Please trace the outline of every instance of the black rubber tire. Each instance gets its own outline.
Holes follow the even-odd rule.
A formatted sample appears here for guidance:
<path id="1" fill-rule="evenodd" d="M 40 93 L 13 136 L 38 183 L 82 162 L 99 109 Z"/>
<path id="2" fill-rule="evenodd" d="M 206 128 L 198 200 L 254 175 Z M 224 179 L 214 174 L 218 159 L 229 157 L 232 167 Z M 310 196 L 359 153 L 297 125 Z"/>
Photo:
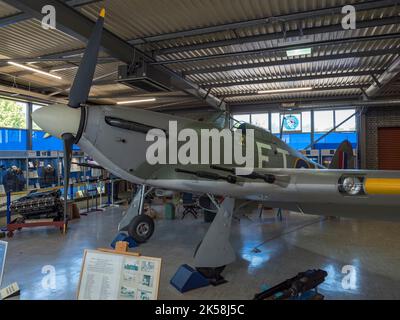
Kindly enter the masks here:
<path id="1" fill-rule="evenodd" d="M 128 227 L 128 232 L 129 236 L 133 238 L 137 243 L 143 243 L 150 239 L 154 232 L 154 228 L 155 228 L 153 219 L 148 216 L 144 214 L 142 214 L 137 216 L 133 219 Z M 141 228 L 146 232 L 141 234 L 140 234 L 139 230 L 137 229 Z"/>
<path id="2" fill-rule="evenodd" d="M 225 268 L 227 266 L 220 266 L 222 267 L 212 268 L 203 267 L 201 268 L 196 268 L 198 272 L 200 272 L 205 278 L 210 279 L 219 279 L 221 278 L 221 274 Z"/>

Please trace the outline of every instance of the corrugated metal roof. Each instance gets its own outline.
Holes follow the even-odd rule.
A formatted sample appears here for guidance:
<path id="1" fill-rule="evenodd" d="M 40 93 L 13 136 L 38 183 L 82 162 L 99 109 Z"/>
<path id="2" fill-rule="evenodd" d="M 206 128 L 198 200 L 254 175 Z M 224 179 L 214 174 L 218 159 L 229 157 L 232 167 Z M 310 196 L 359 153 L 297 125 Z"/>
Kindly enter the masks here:
<path id="1" fill-rule="evenodd" d="M 328 41 L 356 37 L 360 37 L 384 35 L 400 32 L 400 25 L 391 25 L 385 26 L 347 31 L 343 31 L 331 33 L 325 33 L 307 36 L 290 38 L 291 39 L 281 39 L 268 41 L 254 42 L 234 45 L 214 48 L 208 48 L 200 50 L 181 52 L 159 56 L 157 57 L 160 61 L 180 59 L 185 59 L 206 56 L 212 56 L 231 53 L 252 51 L 272 48 L 276 51 L 278 51 L 279 47 L 283 47 L 301 42 L 306 48 L 308 43 Z M 351 46 L 353 44 L 346 44 L 347 46 Z"/>
<path id="2" fill-rule="evenodd" d="M 81 11 L 95 18 L 101 7 L 106 7 L 108 16 L 113 18 L 106 22 L 106 26 L 109 30 L 125 39 L 130 39 L 162 34 L 177 31 L 187 30 L 233 22 L 270 17 L 301 11 L 308 11 L 327 7 L 340 6 L 357 2 L 353 0 L 349 1 L 341 0 L 267 0 L 184 0 L 151 0 L 147 1 L 137 0 L 115 0 L 111 1 L 103 1 L 86 6 Z"/>
<path id="3" fill-rule="evenodd" d="M 238 66 L 238 68 L 244 68 L 248 64 L 261 63 L 259 64 L 279 63 L 287 61 L 289 66 L 297 57 L 293 58 L 287 57 L 285 52 L 273 52 L 267 54 L 247 55 L 239 57 L 230 57 L 219 59 L 211 59 L 202 61 L 187 63 L 179 63 L 168 65 L 171 67 L 180 72 L 187 72 L 189 75 L 191 70 L 204 70 L 224 67 L 225 66 Z M 400 47 L 400 39 L 392 39 L 394 40 L 376 41 L 369 41 L 362 44 L 358 43 L 354 43 L 350 45 L 331 45 L 314 48 L 312 54 L 306 57 L 327 57 L 327 60 L 332 55 L 362 52 L 368 52 L 380 50 L 391 49 Z M 378 56 L 383 59 L 396 57 L 395 56 L 394 52 L 393 54 Z M 324 61 L 318 63 L 324 64 Z M 356 56 L 354 59 L 358 59 Z"/>
<path id="4" fill-rule="evenodd" d="M 249 92 L 256 92 L 262 90 L 284 89 L 295 88 L 313 87 L 317 88 L 330 87 L 345 87 L 352 84 L 353 85 L 365 86 L 372 82 L 370 76 L 353 76 L 341 77 L 339 76 L 335 78 L 331 78 L 314 80 L 285 81 L 277 83 L 268 83 L 268 81 L 264 81 L 266 82 L 261 84 L 241 85 L 234 86 L 227 88 L 216 88 L 211 91 L 217 95 L 223 95 L 232 93 Z"/>
<path id="5" fill-rule="evenodd" d="M 371 76 L 341 76 L 345 73 L 364 71 L 372 72 L 385 69 L 400 55 L 394 52 L 371 56 L 351 57 L 330 60 L 328 56 L 346 53 L 369 52 L 379 50 L 396 49 L 400 52 L 400 38 L 336 44 L 326 44 L 313 47 L 313 51 L 310 57 L 327 57 L 328 60 L 282 64 L 282 61 L 292 61 L 299 58 L 287 58 L 285 51 L 276 51 L 279 47 L 301 42 L 306 46 L 310 43 L 348 38 L 386 35 L 400 32 L 400 23 L 344 31 L 326 32 L 303 36 L 284 38 L 283 27 L 286 31 L 336 25 L 341 22 L 341 16 L 331 14 L 283 23 L 273 19 L 261 25 L 149 43 L 140 46 L 140 48 L 156 55 L 159 61 L 192 58 L 241 52 L 240 56 L 226 56 L 199 61 L 168 63 L 169 68 L 186 74 L 187 79 L 204 86 L 209 87 L 217 83 L 232 83 L 251 80 L 266 80 L 258 84 L 239 84 L 234 86 L 213 88 L 212 93 L 218 96 L 228 95 L 227 102 L 265 101 L 273 99 L 316 98 L 357 96 L 361 94 L 360 89 L 354 86 L 367 87 L 374 82 Z M 270 17 L 355 3 L 361 3 L 366 1 L 346 0 L 207 0 L 108 0 L 93 3 L 77 9 L 93 20 L 97 17 L 99 9 L 104 6 L 107 8 L 106 28 L 125 40 L 129 40 L 230 23 Z M 54 53 L 70 51 L 83 48 L 84 43 L 60 31 L 42 29 L 38 20 L 31 19 L 13 24 L 0 29 L 0 58 L 12 58 L 37 57 Z M 53 87 L 68 88 L 76 74 L 76 69 L 70 69 L 57 72 L 63 79 L 59 82 L 36 74 L 28 74 L 9 66 L 0 65 L 0 72 L 17 75 L 22 84 L 34 85 L 47 88 Z M 112 84 L 116 77 L 116 72 L 119 62 L 98 65 L 95 78 L 109 75 L 102 80 L 103 85 L 94 85 L 91 95 L 139 94 L 141 90 L 134 90 L 122 85 Z M 256 41 L 192 50 L 185 49 L 174 53 L 162 54 L 162 49 L 209 43 L 216 41 L 270 34 L 279 34 L 279 39 Z M 358 12 L 358 22 L 399 16 L 400 5 Z M 291 88 L 300 86 L 311 86 L 315 88 L 333 87 L 343 87 L 343 89 L 262 96 L 252 93 L 265 89 Z M 321 79 L 285 81 L 288 77 L 308 75 L 322 75 L 336 73 L 338 77 Z M 0 1 L 0 17 L 12 15 L 19 11 Z M 42 62 L 34 65 L 47 71 L 55 66 L 64 66 L 67 62 Z M 227 66 L 239 66 L 234 70 L 193 73 L 189 71 L 220 68 Z M 387 95 L 400 95 L 399 86 L 393 86 L 382 92 Z M 250 55 L 247 51 L 270 49 L 274 50 Z M 245 68 L 241 66 L 256 63 L 261 64 L 256 67 Z M 280 79 L 280 82 L 268 83 L 269 79 Z M 279 62 L 279 66 L 272 63 Z"/>
<path id="6" fill-rule="evenodd" d="M 261 67 L 249 69 L 237 70 L 216 73 L 195 75 L 187 76 L 190 80 L 209 86 L 222 82 L 236 82 L 242 79 L 272 79 L 306 75 L 314 75 L 335 73 L 341 70 L 351 71 L 355 72 L 360 71 L 371 71 L 384 69 L 393 59 L 393 55 L 389 56 L 358 58 L 351 58 L 336 60 L 332 60 L 308 63 L 301 63 L 293 65 L 284 65 L 272 67 Z"/>
<path id="7" fill-rule="evenodd" d="M 143 47 L 152 50 L 175 47 L 184 47 L 186 45 L 207 43 L 211 43 L 215 41 L 241 38 L 269 34 L 281 34 L 281 40 L 269 41 L 262 47 L 262 42 L 259 48 L 268 47 L 268 43 L 273 47 L 285 44 L 283 31 L 288 32 L 294 30 L 299 30 L 299 28 L 308 29 L 333 25 L 340 25 L 342 16 L 336 15 L 320 18 L 310 18 L 305 20 L 285 22 L 285 30 L 283 30 L 283 24 L 279 21 L 255 27 L 237 29 L 225 32 L 214 33 L 201 36 L 179 38 L 167 41 L 152 43 Z M 331 33 L 325 33 L 321 34 L 317 37 L 311 36 L 304 36 L 300 39 L 308 39 L 312 41 L 331 40 L 346 37 L 351 37 L 360 36 L 363 34 L 367 34 L 371 35 L 377 32 L 374 27 L 353 30 L 349 30 Z M 380 19 L 390 17 L 396 17 L 400 11 L 400 9 L 395 7 L 390 7 L 377 10 L 362 11 L 357 18 L 358 23 L 375 19 Z M 215 48 L 214 50 L 210 49 L 193 53 L 194 56 L 202 54 L 207 55 L 233 51 L 242 51 L 254 49 L 246 44 L 240 44 L 235 46 L 228 46 Z M 398 31 L 398 26 L 392 25 L 387 25 L 382 28 L 382 33 Z M 192 56 L 183 50 L 180 54 L 184 57 Z M 290 41 L 297 41 L 301 37 L 291 37 Z M 167 58 L 177 58 L 180 56 L 166 55 Z"/>
<path id="8" fill-rule="evenodd" d="M 3 28 L 0 28 L 0 40 L 1 38 L 0 54 L 11 58 L 28 57 L 38 57 L 49 53 L 63 51 L 78 49 L 84 46 L 82 42 L 58 30 L 46 30 L 42 28 L 41 24 L 38 20 L 32 19 L 7 26 Z"/>

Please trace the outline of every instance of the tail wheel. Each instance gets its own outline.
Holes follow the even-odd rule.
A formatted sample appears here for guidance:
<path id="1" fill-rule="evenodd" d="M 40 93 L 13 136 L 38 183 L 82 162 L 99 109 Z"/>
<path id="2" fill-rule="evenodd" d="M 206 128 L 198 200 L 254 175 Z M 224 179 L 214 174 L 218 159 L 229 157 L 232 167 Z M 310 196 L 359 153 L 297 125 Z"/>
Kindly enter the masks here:
<path id="1" fill-rule="evenodd" d="M 129 236 L 133 238 L 137 243 L 143 243 L 150 239 L 154 232 L 154 223 L 153 219 L 148 216 L 144 214 L 137 216 L 133 219 L 128 227 L 128 232 Z"/>

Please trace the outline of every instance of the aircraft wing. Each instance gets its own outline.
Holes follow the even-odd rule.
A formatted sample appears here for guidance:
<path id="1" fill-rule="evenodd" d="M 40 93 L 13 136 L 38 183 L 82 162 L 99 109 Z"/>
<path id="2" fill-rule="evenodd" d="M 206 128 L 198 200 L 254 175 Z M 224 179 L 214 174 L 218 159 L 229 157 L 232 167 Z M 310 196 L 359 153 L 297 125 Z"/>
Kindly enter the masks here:
<path id="1" fill-rule="evenodd" d="M 384 220 L 400 220 L 400 171 L 340 170 L 302 169 L 255 169 L 256 174 L 274 176 L 276 180 L 267 188 L 267 182 L 254 180 L 260 183 L 250 183 L 243 192 L 249 197 L 253 194 L 254 199 L 261 200 L 272 207 L 292 210 L 309 214 L 339 216 L 355 218 L 370 218 Z"/>

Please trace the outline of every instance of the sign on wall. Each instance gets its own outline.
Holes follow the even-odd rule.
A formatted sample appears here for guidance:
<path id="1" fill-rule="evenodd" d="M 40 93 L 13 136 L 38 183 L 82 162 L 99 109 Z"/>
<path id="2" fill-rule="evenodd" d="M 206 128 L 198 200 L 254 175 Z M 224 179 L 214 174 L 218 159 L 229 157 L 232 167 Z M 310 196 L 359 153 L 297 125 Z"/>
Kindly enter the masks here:
<path id="1" fill-rule="evenodd" d="M 109 252 L 104 252 L 97 250 L 86 250 L 84 256 L 83 264 L 78 291 L 78 300 L 156 300 L 158 296 L 158 292 L 160 279 L 161 259 L 157 258 L 133 255 L 129 253 Z"/>
<path id="2" fill-rule="evenodd" d="M 301 132 L 302 130 L 302 117 L 301 113 L 296 113 L 298 114 L 292 114 L 284 115 L 283 118 L 283 131 L 286 132 Z"/>

